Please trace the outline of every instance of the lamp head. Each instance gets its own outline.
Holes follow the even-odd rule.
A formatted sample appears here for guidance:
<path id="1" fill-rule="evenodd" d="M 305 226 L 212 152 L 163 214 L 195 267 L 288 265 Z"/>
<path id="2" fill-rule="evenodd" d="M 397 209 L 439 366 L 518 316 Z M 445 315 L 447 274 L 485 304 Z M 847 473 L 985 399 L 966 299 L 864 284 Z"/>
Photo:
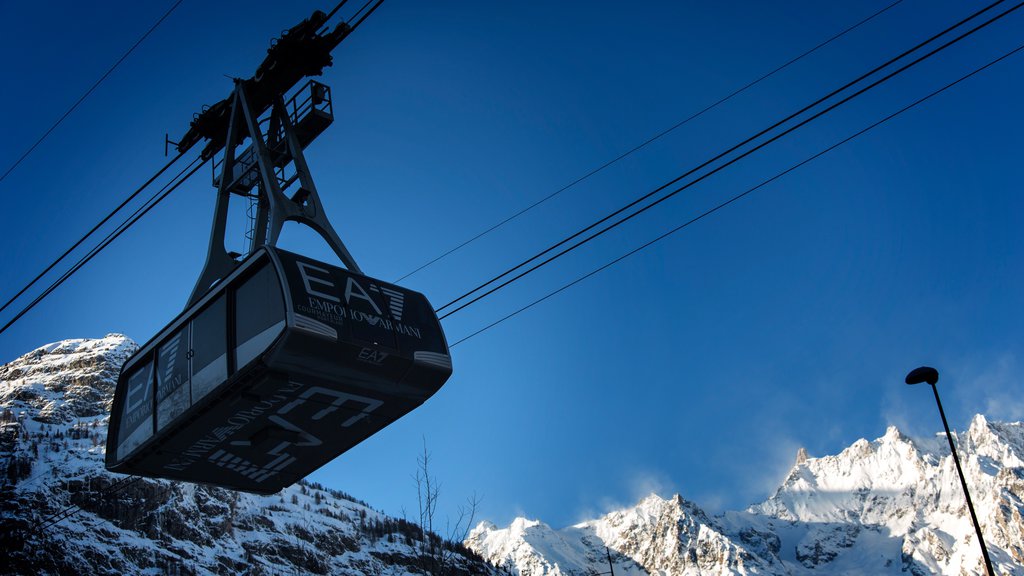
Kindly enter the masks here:
<path id="1" fill-rule="evenodd" d="M 936 384 L 939 377 L 938 372 L 935 368 L 923 366 L 913 370 L 907 374 L 905 381 L 907 385 L 912 385 L 926 382 L 932 385 Z"/>

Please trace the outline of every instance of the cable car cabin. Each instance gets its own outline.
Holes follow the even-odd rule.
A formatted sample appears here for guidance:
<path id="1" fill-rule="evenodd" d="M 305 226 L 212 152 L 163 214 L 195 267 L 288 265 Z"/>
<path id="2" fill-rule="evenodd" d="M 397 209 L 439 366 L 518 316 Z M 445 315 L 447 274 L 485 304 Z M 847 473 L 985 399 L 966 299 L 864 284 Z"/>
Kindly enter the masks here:
<path id="1" fill-rule="evenodd" d="M 443 385 L 453 372 L 447 344 L 434 310 L 422 294 L 284 251 L 262 247 L 129 359 L 121 370 L 114 398 L 106 451 L 106 468 L 115 472 L 196 482 L 269 495 L 299 480 L 422 404 Z"/>

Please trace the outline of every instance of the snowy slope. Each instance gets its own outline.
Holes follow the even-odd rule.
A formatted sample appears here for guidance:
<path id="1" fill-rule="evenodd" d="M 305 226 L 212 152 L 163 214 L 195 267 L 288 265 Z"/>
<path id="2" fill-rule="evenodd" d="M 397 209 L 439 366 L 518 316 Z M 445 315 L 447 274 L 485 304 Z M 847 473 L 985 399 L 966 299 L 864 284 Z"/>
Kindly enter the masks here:
<path id="1" fill-rule="evenodd" d="M 304 483 L 265 497 L 184 483 L 136 479 L 106 473 L 103 462 L 107 415 L 119 367 L 137 346 L 124 336 L 110 335 L 98 340 L 66 340 L 37 349 L 0 368 L 0 461 L 6 469 L 0 490 L 0 548 L 5 552 L 0 574 L 333 574 L 398 575 L 440 572 L 451 574 L 492 574 L 492 569 L 460 545 L 444 550 L 441 568 L 437 562 L 442 553 L 425 553 L 424 534 L 416 525 L 389 517 L 340 492 Z M 65 511 L 75 512 L 63 520 L 55 515 Z"/>
<path id="2" fill-rule="evenodd" d="M 791 471 L 771 498 L 746 510 L 712 516 L 684 498 L 651 496 L 632 507 L 563 529 L 520 518 L 504 529 L 482 522 L 465 543 L 493 566 L 465 549 L 451 547 L 444 556 L 451 561 L 439 568 L 424 551 L 426 537 L 417 526 L 389 517 L 347 495 L 315 485 L 296 485 L 269 498 L 168 481 L 132 480 L 106 473 L 102 466 L 107 414 L 118 367 L 136 347 L 127 337 L 112 335 L 98 340 L 68 340 L 41 347 L 0 368 L 0 462 L 5 466 L 0 486 L 0 574 L 364 574 L 368 575 L 443 574 L 596 575 L 609 571 L 609 556 L 617 576 L 761 574 L 982 574 L 980 554 L 944 436 L 912 440 L 893 428 L 874 441 L 860 440 L 839 454 L 811 459 L 801 450 Z M 990 422 L 980 415 L 957 440 L 993 560 L 1001 574 L 1024 575 L 1024 424 Z"/>
<path id="3" fill-rule="evenodd" d="M 985 574 L 981 555 L 945 436 L 913 441 L 892 427 L 876 441 L 859 440 L 838 455 L 810 459 L 802 449 L 792 470 L 771 498 L 746 510 L 710 517 L 695 504 L 676 496 L 667 500 L 651 495 L 636 506 L 560 530 L 520 518 L 504 529 L 483 523 L 472 532 L 466 544 L 491 562 L 523 576 L 607 573 L 606 545 L 611 552 L 616 574 L 653 574 L 662 576 L 744 574 L 796 575 L 801 574 Z M 999 574 L 1024 574 L 1024 424 L 988 422 L 983 416 L 975 417 L 967 433 L 956 437 L 993 562 Z"/>

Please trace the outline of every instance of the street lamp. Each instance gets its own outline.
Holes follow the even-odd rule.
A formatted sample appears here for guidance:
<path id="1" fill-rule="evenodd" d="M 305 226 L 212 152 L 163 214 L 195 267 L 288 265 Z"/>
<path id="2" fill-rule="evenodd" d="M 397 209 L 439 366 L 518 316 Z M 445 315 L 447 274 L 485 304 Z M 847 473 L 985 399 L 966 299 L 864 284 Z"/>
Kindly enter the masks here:
<path id="1" fill-rule="evenodd" d="M 607 560 L 609 567 L 609 571 L 605 572 L 600 572 L 596 574 L 599 576 L 606 575 L 615 576 L 614 566 L 610 554 L 610 549 L 605 545 L 606 550 L 606 554 Z"/>
<path id="2" fill-rule="evenodd" d="M 946 435 L 966 499 L 968 508 L 980 543 L 987 570 L 990 576 L 995 576 L 979 522 L 974 509 L 965 478 L 945 415 L 940 400 L 936 385 L 939 375 L 935 368 L 923 366 L 913 370 L 907 374 L 905 381 L 909 386 L 925 382 L 931 385 L 946 434 Z"/>

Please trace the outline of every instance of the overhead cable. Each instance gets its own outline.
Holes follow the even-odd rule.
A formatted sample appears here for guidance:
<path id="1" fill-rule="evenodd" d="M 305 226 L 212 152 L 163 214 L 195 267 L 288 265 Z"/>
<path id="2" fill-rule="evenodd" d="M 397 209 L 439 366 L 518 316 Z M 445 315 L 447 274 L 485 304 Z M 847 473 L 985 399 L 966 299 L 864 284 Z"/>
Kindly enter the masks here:
<path id="1" fill-rule="evenodd" d="M 0 329 L 0 335 L 4 332 L 57 288 L 134 224 L 203 166 L 208 161 L 196 158 L 177 175 L 144 205 L 138 209 L 88 253 L 80 259 L 67 271 L 51 284 L 39 295 L 23 308 Z"/>
<path id="2" fill-rule="evenodd" d="M 75 250 L 100 228 L 104 225 L 117 213 L 133 200 L 182 157 L 183 153 L 179 153 L 139 187 L 83 236 L 67 249 L 36 276 L 0 307 L 0 313 L 21 296 L 60 262 Z"/>
<path id="3" fill-rule="evenodd" d="M 583 245 L 695 184 L 722 170 L 862 94 L 1017 10 L 1024 4 L 1021 2 L 908 63 L 848 96 L 712 169 L 678 189 L 633 212 L 534 266 L 485 291 L 441 316 L 443 319 L 467 307 Z M 720 159 L 796 117 L 928 44 L 1004 1 L 999 0 L 888 61 L 840 88 L 834 91 L 675 178 L 527 259 L 468 291 L 439 308 L 439 312 L 451 307 L 566 244 Z"/>
<path id="4" fill-rule="evenodd" d="M 49 515 L 35 523 L 28 531 L 28 536 L 36 533 L 40 533 L 66 519 L 76 514 L 83 509 L 77 504 L 73 504 Z M 141 479 L 141 477 L 135 476 L 129 476 L 120 479 L 99 491 L 98 496 L 103 497 L 109 496 L 121 491 Z"/>
<path id="5" fill-rule="evenodd" d="M 350 24 L 353 31 L 364 21 L 382 4 L 384 0 L 368 0 L 349 20 L 350 23 L 353 19 L 355 22 Z M 365 14 L 360 15 L 371 3 L 374 4 Z"/>
<path id="6" fill-rule="evenodd" d="M 608 262 L 491 323 L 454 342 L 449 348 L 453 348 L 539 304 L 544 301 L 638 253 L 739 200 L 805 165 L 927 101 L 996 64 L 1024 50 L 1024 44 L 1016 48 L 896 111 L 779 173 L 711 208 L 670 230 Z"/>
<path id="7" fill-rule="evenodd" d="M 498 229 L 510 222 L 626 158 L 681 127 L 698 118 L 785 69 L 900 4 L 903 0 L 896 1 L 854 24 L 763 75 L 671 126 L 652 136 L 625 152 L 595 168 L 555 191 L 507 217 L 395 280 L 398 283 Z"/>
<path id="8" fill-rule="evenodd" d="M 347 0 L 341 0 L 326 16 L 325 20 L 328 21 L 347 3 Z"/>
<path id="9" fill-rule="evenodd" d="M 94 249 L 51 285 L 39 296 L 31 302 L 0 329 L 0 335 L 55 289 L 124 231 L 133 224 L 154 206 L 164 199 L 172 190 L 183 182 L 179 181 L 170 189 L 163 192 L 154 204 L 135 212 L 123 228 L 117 230 L 105 239 L 98 248 Z M 180 152 L 173 159 L 88 232 L 5 303 L 0 308 L 1 312 L 16 300 L 101 227 L 112 217 L 147 187 L 167 169 L 186 153 Z M 349 33 L 353 31 L 364 21 L 382 4 L 384 0 L 368 0 L 364 4 L 348 22 L 351 22 Z M 342 0 L 334 9 L 331 14 L 344 5 L 346 0 Z M 185 177 L 186 179 L 199 168 L 200 164 Z"/>
<path id="10" fill-rule="evenodd" d="M 83 101 L 135 50 L 184 0 L 178 0 L 118 59 L 85 93 L 80 96 L 76 102 L 52 125 L 0 176 L 1 182 L 46 139 Z"/>

